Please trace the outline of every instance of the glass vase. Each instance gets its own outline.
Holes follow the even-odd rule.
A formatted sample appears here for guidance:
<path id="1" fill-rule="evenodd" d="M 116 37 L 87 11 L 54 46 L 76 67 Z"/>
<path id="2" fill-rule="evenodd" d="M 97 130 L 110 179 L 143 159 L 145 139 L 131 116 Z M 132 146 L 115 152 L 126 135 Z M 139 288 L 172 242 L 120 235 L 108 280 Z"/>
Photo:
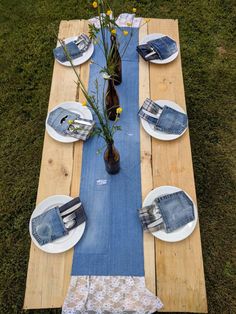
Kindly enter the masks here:
<path id="1" fill-rule="evenodd" d="M 119 98 L 114 85 L 114 81 L 111 79 L 109 79 L 107 88 L 105 100 L 106 108 L 107 115 L 109 119 L 110 120 L 114 121 L 116 119 L 117 115 L 116 111 L 119 106 Z"/>
<path id="2" fill-rule="evenodd" d="M 111 43 L 110 53 L 111 57 L 110 61 L 113 69 L 114 74 L 112 76 L 115 85 L 117 85 L 121 84 L 122 80 L 122 63 L 116 40 L 116 36 L 112 35 L 111 35 L 110 39 Z"/>
<path id="3" fill-rule="evenodd" d="M 111 144 L 107 144 L 107 147 L 104 153 L 104 159 L 106 171 L 110 174 L 117 174 L 120 170 L 120 155 L 118 151 L 115 147 L 113 143 L 109 143 Z"/>

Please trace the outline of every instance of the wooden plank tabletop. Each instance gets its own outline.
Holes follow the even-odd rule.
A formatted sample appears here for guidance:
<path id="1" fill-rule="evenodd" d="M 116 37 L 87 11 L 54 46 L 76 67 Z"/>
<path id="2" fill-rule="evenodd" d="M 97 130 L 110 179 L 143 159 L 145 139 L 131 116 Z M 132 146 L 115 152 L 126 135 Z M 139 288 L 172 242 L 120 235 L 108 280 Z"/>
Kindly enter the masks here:
<path id="1" fill-rule="evenodd" d="M 207 312 L 207 304 L 203 266 L 199 223 L 191 236 L 183 241 L 175 243 L 169 243 L 154 239 L 144 239 L 145 247 L 147 241 L 148 246 L 145 252 L 146 269 L 148 270 L 147 286 L 153 289 L 154 283 L 152 278 L 156 278 L 156 290 L 157 294 L 161 299 L 165 306 L 163 311 L 194 312 L 199 312 L 203 313 Z M 183 136 L 176 140 L 168 142 L 151 139 L 151 148 L 148 146 L 148 156 L 151 151 L 151 164 L 153 184 L 153 188 L 163 185 L 171 185 L 176 186 L 186 191 L 196 203 L 196 198 L 189 132 L 188 130 Z M 147 76 L 143 79 L 141 74 L 145 71 L 149 73 L 149 86 L 150 98 L 154 100 L 161 99 L 166 99 L 174 101 L 186 110 L 181 61 L 180 54 L 177 59 L 169 64 L 163 65 L 148 64 L 140 59 L 140 80 L 142 83 Z M 179 44 L 178 20 L 167 20 L 152 19 L 148 25 L 147 33 L 161 33 L 166 34 L 173 38 Z M 155 254 L 155 270 L 153 266 L 152 255 Z M 151 264 L 153 275 L 150 274 L 149 263 Z M 142 86 L 140 86 L 140 93 L 142 93 Z M 154 241 L 154 246 L 149 242 Z M 143 175 L 146 176 L 146 170 Z"/>
<path id="2" fill-rule="evenodd" d="M 176 243 L 169 243 L 157 240 L 150 234 L 144 234 L 144 255 L 146 286 L 160 297 L 165 306 L 163 311 L 168 312 L 174 311 L 185 312 L 207 312 L 207 305 L 203 266 L 199 225 L 190 237 L 183 241 Z M 190 142 L 188 130 L 181 138 L 171 142 L 162 142 L 152 138 L 140 127 L 141 147 L 142 198 L 144 198 L 152 189 L 161 185 L 174 185 L 183 189 L 196 201 Z M 70 278 L 73 249 L 61 254 L 48 254 L 38 249 L 32 242 L 31 245 L 24 304 L 24 309 L 49 308 L 54 308 L 62 306 L 67 290 Z M 79 192 L 82 157 L 82 142 L 77 142 L 73 144 L 64 144 L 54 141 L 45 133 L 43 152 L 37 199 L 37 204 L 50 195 L 63 194 L 77 196 Z M 139 72 L 140 83 L 139 92 L 140 104 L 147 97 L 154 99 L 168 99 L 174 101 L 186 109 L 180 54 L 177 59 L 168 65 L 159 65 L 149 64 L 140 59 Z M 72 70 L 55 62 L 54 67 L 49 104 L 49 111 L 61 102 L 69 100 L 78 100 L 83 101 L 83 96 L 74 83 L 75 76 Z M 174 20 L 151 19 L 149 23 L 140 29 L 140 39 L 150 33 L 163 33 L 169 35 L 179 43 L 178 22 Z M 88 30 L 87 21 L 83 20 L 61 21 L 59 32 L 60 38 L 73 36 Z M 84 82 L 88 83 L 89 71 L 89 61 L 77 68 Z"/>

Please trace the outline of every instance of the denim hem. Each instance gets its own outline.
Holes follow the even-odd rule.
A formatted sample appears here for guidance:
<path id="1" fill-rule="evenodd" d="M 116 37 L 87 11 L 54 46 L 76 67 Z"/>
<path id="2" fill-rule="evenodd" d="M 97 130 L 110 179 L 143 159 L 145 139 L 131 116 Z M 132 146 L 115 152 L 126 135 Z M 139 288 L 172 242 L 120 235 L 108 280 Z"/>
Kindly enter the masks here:
<path id="1" fill-rule="evenodd" d="M 184 191 L 178 191 L 170 194 L 168 194 L 158 197 L 158 204 L 160 200 L 171 198 L 174 197 L 172 196 L 180 193 Z"/>
<path id="2" fill-rule="evenodd" d="M 155 128 L 160 131 L 170 134 L 174 134 L 179 135 L 183 133 L 183 132 L 187 127 L 187 126 L 180 129 L 172 128 L 167 129 L 163 127 L 160 127 L 156 125 Z"/>
<path id="3" fill-rule="evenodd" d="M 40 245 L 44 245 L 45 243 L 44 244 L 45 241 L 40 238 L 37 233 L 33 227 L 32 225 L 32 233 L 34 237 Z"/>

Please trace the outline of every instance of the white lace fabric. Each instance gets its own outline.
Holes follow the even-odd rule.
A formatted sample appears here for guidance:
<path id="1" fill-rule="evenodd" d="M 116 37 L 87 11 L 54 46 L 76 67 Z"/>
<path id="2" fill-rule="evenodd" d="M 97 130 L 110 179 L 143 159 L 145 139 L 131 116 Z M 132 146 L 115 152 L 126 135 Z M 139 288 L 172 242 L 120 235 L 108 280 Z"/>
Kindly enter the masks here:
<path id="1" fill-rule="evenodd" d="M 62 309 L 62 314 L 107 314 L 111 313 L 116 314 L 134 313 L 139 314 L 150 314 L 162 308 L 163 306 L 162 302 L 145 287 L 145 281 L 144 277 L 122 276 L 72 276 L 67 296 Z"/>
<path id="2" fill-rule="evenodd" d="M 139 18 L 135 17 L 135 14 L 123 13 L 121 14 L 120 14 L 116 20 L 116 24 L 120 27 L 127 27 L 129 24 L 131 27 L 135 27 L 139 28 L 140 27 L 142 18 Z M 88 20 L 89 22 L 89 24 L 93 24 L 95 27 L 100 28 L 100 26 L 99 15 Z M 105 14 L 101 14 L 101 18 L 104 18 L 102 17 L 106 15 Z"/>

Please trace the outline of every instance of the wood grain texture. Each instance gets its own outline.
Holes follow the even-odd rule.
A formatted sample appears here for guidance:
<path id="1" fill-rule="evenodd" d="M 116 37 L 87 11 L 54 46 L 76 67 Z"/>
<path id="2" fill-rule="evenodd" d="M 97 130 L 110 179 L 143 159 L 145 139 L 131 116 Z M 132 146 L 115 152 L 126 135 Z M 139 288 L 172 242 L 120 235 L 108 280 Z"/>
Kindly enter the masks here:
<path id="1" fill-rule="evenodd" d="M 63 303 L 67 290 L 70 278 L 73 250 L 68 251 L 60 254 L 48 254 L 40 250 L 31 242 L 30 256 L 29 260 L 24 305 L 24 309 L 41 308 L 49 308 L 60 307 Z M 79 190 L 80 173 L 76 174 L 80 167 L 82 152 L 82 147 L 81 143 L 71 144 L 63 144 L 54 140 L 45 133 L 40 175 L 37 198 L 37 203 L 52 195 L 59 194 L 71 195 L 75 196 Z M 72 101 L 76 99 L 77 90 L 77 86 L 74 82 L 76 77 L 72 69 L 63 66 L 55 62 L 54 66 L 48 111 L 63 101 Z M 59 38 L 69 37 L 81 33 L 84 29 L 85 21 L 62 21 L 60 25 L 59 34 Z"/>
<path id="2" fill-rule="evenodd" d="M 82 163 L 83 141 L 78 141 L 74 143 L 74 155 L 73 172 L 72 177 L 71 192 L 71 196 L 74 197 L 79 196 L 80 186 L 81 177 Z M 87 62 L 80 66 L 80 76 L 85 86 L 88 86 L 89 76 L 89 70 L 90 60 L 87 61 Z M 80 88 L 77 88 L 76 100 L 82 103 L 85 99 L 85 98 Z M 88 34 L 88 22 L 84 20 L 83 31 L 84 33 Z"/>
<path id="3" fill-rule="evenodd" d="M 150 136 L 146 133 L 142 127 L 140 127 L 140 140 L 141 162 L 141 176 L 142 198 L 143 201 L 146 196 L 153 188 L 152 165 L 151 159 L 152 153 L 151 140 Z M 144 233 L 143 239 L 144 243 L 144 259 L 145 277 L 146 287 L 152 292 L 156 295 L 156 285 L 155 262 L 155 244 L 154 237 L 148 233 Z M 139 60 L 139 105 L 141 106 L 145 99 L 150 96 L 149 81 L 149 64 L 140 57 Z M 147 24 L 140 28 L 139 35 L 139 41 L 147 34 Z"/>
<path id="4" fill-rule="evenodd" d="M 164 303 L 164 311 L 195 312 L 207 312 L 207 305 L 203 265 L 199 224 L 198 224 L 192 235 L 183 241 L 175 243 L 167 243 L 156 239 L 156 265 L 157 287 L 157 294 Z M 153 179 L 154 187 L 165 185 L 171 185 L 176 186 L 186 191 L 193 199 L 196 203 L 196 198 L 193 169 L 189 134 L 188 130 L 183 136 L 176 140 L 168 142 L 152 139 L 152 159 Z M 150 92 L 152 100 L 162 99 L 166 99 L 174 101 L 186 110 L 183 80 L 182 74 L 181 59 L 180 54 L 175 61 L 165 65 L 160 65 L 150 64 Z M 164 20 L 152 19 L 148 25 L 148 33 L 161 33 L 169 35 L 179 43 L 178 23 L 177 20 Z"/>

